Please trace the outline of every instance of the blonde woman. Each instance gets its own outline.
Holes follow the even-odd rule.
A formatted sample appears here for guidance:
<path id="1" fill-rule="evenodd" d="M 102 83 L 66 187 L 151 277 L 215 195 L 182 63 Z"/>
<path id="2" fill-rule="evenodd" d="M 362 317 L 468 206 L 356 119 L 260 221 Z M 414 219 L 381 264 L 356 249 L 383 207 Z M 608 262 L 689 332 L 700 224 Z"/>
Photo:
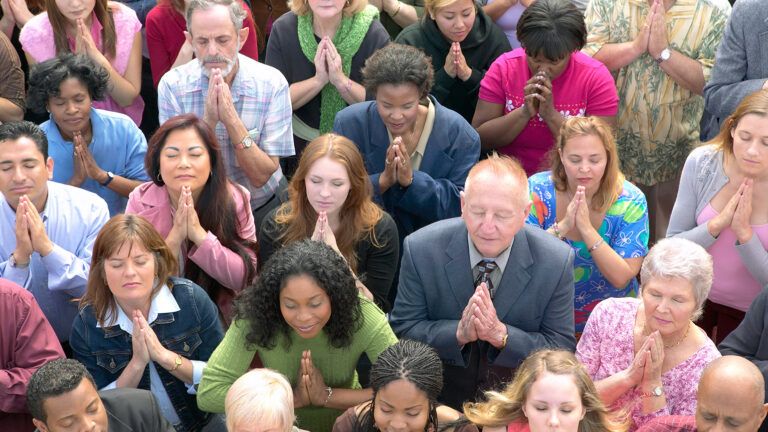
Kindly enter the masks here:
<path id="1" fill-rule="evenodd" d="M 599 397 L 595 386 L 584 368 L 571 352 L 563 350 L 541 350 L 530 355 L 517 370 L 514 380 L 501 392 L 486 392 L 487 401 L 480 403 L 465 403 L 464 410 L 466 417 L 475 424 L 483 427 L 483 432 L 548 432 L 556 428 L 563 432 L 615 432 L 627 430 L 625 425 L 612 419 Z"/>

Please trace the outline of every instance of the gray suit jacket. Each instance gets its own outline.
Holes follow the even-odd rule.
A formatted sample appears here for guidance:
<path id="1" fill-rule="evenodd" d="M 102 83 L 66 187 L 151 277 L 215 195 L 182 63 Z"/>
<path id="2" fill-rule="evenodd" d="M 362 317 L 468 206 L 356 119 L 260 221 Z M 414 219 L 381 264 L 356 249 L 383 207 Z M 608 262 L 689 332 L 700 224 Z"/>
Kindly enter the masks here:
<path id="1" fill-rule="evenodd" d="M 463 349 L 457 344 L 456 331 L 461 314 L 475 290 L 469 256 L 467 229 L 462 219 L 455 218 L 437 222 L 415 232 L 405 239 L 397 297 L 391 315 L 391 324 L 398 337 L 422 341 L 435 348 L 443 361 L 446 371 L 444 396 L 450 392 L 452 400 L 442 399 L 446 403 L 455 407 L 457 402 L 473 398 L 477 393 L 501 380 L 508 379 L 513 369 L 534 350 L 549 347 L 563 348 L 571 350 L 575 349 L 573 305 L 574 297 L 573 272 L 573 252 L 567 245 L 536 227 L 526 225 L 516 234 L 506 267 L 495 295 L 494 303 L 498 318 L 507 325 L 508 339 L 506 347 L 500 351 L 486 343 L 470 344 Z M 473 353 L 479 356 L 479 363 L 470 361 Z"/>
<path id="2" fill-rule="evenodd" d="M 704 89 L 705 109 L 701 123 L 701 140 L 709 140 L 717 134 L 723 121 L 733 112 L 744 97 L 762 88 L 768 76 L 768 0 L 738 0 L 734 5 L 724 33 L 722 42 L 719 46 L 710 79 Z"/>

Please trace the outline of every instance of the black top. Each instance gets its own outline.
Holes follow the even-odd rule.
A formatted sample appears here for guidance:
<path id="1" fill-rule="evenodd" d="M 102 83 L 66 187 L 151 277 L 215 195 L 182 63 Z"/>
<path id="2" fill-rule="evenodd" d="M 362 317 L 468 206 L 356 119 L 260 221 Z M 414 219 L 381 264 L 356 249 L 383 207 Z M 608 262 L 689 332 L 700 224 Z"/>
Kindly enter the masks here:
<path id="1" fill-rule="evenodd" d="M 373 294 L 375 303 L 386 312 L 390 310 L 391 306 L 387 300 L 388 293 L 391 287 L 397 268 L 399 257 L 399 247 L 398 232 L 394 221 L 388 213 L 382 211 L 382 217 L 374 228 L 375 239 L 378 245 L 374 245 L 368 236 L 358 242 L 355 253 L 357 258 L 357 273 L 360 279 Z M 280 237 L 284 231 L 285 225 L 279 225 L 275 222 L 276 208 L 266 216 L 261 226 L 258 237 L 259 243 L 259 259 L 260 263 L 266 263 L 275 251 L 282 246 Z"/>
<path id="2" fill-rule="evenodd" d="M 492 63 L 502 54 L 511 50 L 507 37 L 483 11 L 482 8 L 477 7 L 476 18 L 472 29 L 460 45 L 467 63 L 472 69 L 472 74 L 466 82 L 457 77 L 452 79 L 444 69 L 445 60 L 452 43 L 442 35 L 435 21 L 426 13 L 422 20 L 407 27 L 400 33 L 395 42 L 421 48 L 431 59 L 435 74 L 433 87 L 431 92 L 442 105 L 461 114 L 471 124 L 477 102 L 481 79 Z"/>

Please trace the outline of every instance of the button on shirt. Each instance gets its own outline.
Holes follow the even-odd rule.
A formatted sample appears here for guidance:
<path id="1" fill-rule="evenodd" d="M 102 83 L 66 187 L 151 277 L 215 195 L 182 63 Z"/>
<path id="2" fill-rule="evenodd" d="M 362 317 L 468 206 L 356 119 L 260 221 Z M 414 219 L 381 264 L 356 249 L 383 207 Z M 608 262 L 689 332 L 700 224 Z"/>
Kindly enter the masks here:
<path id="1" fill-rule="evenodd" d="M 256 145 L 268 155 L 275 158 L 295 155 L 292 126 L 292 111 L 287 81 L 281 73 L 276 69 L 238 54 L 238 70 L 230 87 L 233 103 L 240 118 Z M 158 87 L 158 96 L 159 118 L 161 124 L 173 116 L 191 112 L 203 119 L 209 80 L 203 73 L 202 67 L 196 58 L 186 64 L 171 70 L 163 76 Z M 267 202 L 274 194 L 283 175 L 279 166 L 267 183 L 260 187 L 253 186 L 236 159 L 236 151 L 250 151 L 254 150 L 236 150 L 232 142 L 224 124 L 220 122 L 216 125 L 215 134 L 221 145 L 221 150 L 229 178 L 247 188 L 251 194 L 251 207 L 255 210 Z"/>
<path id="2" fill-rule="evenodd" d="M 43 258 L 39 253 L 33 252 L 29 266 L 22 268 L 10 266 L 9 259 L 16 247 L 15 224 L 17 215 L 0 193 L 0 267 L 0 277 L 8 279 L 20 285 L 32 293 L 54 329 L 60 341 L 67 341 L 77 309 L 77 304 L 74 300 L 84 295 L 90 266 L 93 244 L 99 231 L 109 218 L 109 214 L 106 202 L 95 194 L 75 187 L 47 181 L 48 196 L 45 208 L 41 214 L 47 235 L 53 244 L 53 250 Z"/>
<path id="3" fill-rule="evenodd" d="M 150 378 L 150 389 L 157 401 L 163 415 L 173 426 L 181 423 L 159 375 L 154 362 L 148 362 Z M 164 285 L 152 299 L 146 323 L 152 324 L 161 313 L 171 313 L 178 312 L 180 308 L 168 286 Z M 112 311 L 108 312 L 104 321 L 110 327 L 116 325 L 128 334 L 133 335 L 133 322 L 123 310 L 118 305 L 116 318 L 113 317 Z M 207 362 L 196 360 L 190 360 L 193 368 L 193 384 L 185 383 L 189 394 L 196 394 L 195 387 L 200 381 Z M 117 388 L 117 381 L 115 381 L 99 390 L 105 390 Z M 96 327 L 103 327 L 99 322 Z"/>

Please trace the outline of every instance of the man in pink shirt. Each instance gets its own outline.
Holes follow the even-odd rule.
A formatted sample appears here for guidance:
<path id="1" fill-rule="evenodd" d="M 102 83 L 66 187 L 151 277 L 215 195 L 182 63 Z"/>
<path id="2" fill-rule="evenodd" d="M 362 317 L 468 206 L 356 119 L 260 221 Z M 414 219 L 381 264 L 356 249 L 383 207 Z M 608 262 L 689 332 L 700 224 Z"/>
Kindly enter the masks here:
<path id="1" fill-rule="evenodd" d="M 0 431 L 26 432 L 34 430 L 31 417 L 28 413 L 26 405 L 26 392 L 29 379 L 38 368 L 50 361 L 65 357 L 57 337 L 31 293 L 10 281 L 0 278 Z"/>

